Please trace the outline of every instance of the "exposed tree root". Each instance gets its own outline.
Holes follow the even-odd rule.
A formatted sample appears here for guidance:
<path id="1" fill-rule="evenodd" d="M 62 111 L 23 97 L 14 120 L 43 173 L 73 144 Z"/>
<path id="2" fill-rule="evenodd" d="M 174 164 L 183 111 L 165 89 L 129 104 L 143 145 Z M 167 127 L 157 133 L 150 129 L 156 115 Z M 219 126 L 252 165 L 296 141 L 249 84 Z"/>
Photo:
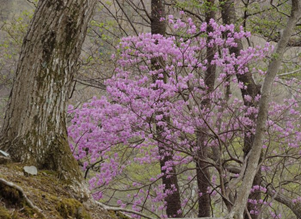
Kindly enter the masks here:
<path id="1" fill-rule="evenodd" d="M 22 196 L 26 202 L 29 206 L 30 207 L 35 210 L 39 213 L 45 218 L 47 218 L 43 213 L 43 211 L 32 203 L 25 193 L 23 189 L 19 186 L 15 184 L 12 182 L 6 180 L 2 178 L 0 178 L 0 183 L 4 184 L 5 185 L 15 189 L 20 192 Z"/>
<path id="2" fill-rule="evenodd" d="M 130 213 L 138 215 L 148 219 L 153 219 L 153 218 L 144 214 L 140 212 L 129 209 L 122 208 L 116 207 L 114 207 L 108 206 L 100 202 L 96 201 L 95 201 L 96 203 L 106 210 L 108 210 L 117 211 Z"/>

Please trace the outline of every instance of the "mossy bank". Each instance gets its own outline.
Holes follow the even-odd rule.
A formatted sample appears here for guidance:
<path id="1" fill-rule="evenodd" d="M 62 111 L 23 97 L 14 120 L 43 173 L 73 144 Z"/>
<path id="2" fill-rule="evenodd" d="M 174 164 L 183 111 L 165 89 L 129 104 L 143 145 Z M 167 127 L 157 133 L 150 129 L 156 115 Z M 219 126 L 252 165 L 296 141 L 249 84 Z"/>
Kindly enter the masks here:
<path id="1" fill-rule="evenodd" d="M 0 219 L 27 219 L 31 218 L 44 219 L 66 219 L 70 218 L 75 219 L 116 219 L 120 218 L 121 213 L 116 214 L 111 211 L 107 211 L 95 204 L 90 200 L 80 200 L 72 189 L 70 182 L 65 182 L 58 178 L 55 172 L 51 171 L 46 171 L 40 170 L 36 176 L 24 176 L 23 169 L 24 165 L 20 164 L 9 163 L 7 164 L 0 165 L 0 179 L 11 183 L 16 186 L 10 186 L 0 181 Z M 30 199 L 31 204 L 27 203 Z M 22 188 L 21 192 L 18 188 Z M 125 214 L 121 217 L 124 218 Z"/>

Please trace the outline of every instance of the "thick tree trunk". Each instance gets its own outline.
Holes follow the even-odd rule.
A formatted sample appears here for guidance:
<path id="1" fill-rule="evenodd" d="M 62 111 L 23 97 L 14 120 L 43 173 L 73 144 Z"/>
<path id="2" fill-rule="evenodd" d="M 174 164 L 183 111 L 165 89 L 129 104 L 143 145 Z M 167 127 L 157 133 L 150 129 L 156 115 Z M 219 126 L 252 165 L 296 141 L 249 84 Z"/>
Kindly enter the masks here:
<path id="1" fill-rule="evenodd" d="M 260 86 L 256 85 L 251 73 L 249 72 L 243 74 L 238 74 L 236 75 L 239 82 L 242 82 L 247 88 L 241 90 L 242 97 L 244 101 L 244 105 L 248 107 L 258 107 L 255 101 L 255 97 L 260 94 Z M 229 24 L 237 22 L 234 0 L 229 0 L 225 1 L 220 1 L 222 6 L 222 19 L 224 24 Z M 243 145 L 244 156 L 246 157 L 251 150 L 254 138 L 254 134 L 247 130 L 252 128 L 247 126 L 244 135 L 244 147 Z M 248 211 L 255 210 L 260 214 L 251 214 L 252 219 L 256 219 L 260 218 L 261 206 L 256 206 L 252 204 L 248 203 Z M 237 40 L 237 47 L 230 48 L 230 52 L 235 54 L 237 58 L 240 54 L 240 52 L 243 48 L 241 40 Z M 253 182 L 253 185 L 260 185 L 261 181 L 261 172 L 260 169 L 257 173 Z M 261 197 L 260 192 L 257 192 L 250 194 L 249 199 L 256 199 L 258 204 Z M 247 101 L 245 98 L 246 95 L 251 96 L 252 101 Z M 255 115 L 249 115 L 249 118 L 254 121 L 255 119 Z M 249 219 L 247 212 L 245 212 L 245 219 Z"/>
<path id="2" fill-rule="evenodd" d="M 14 161 L 35 165 L 39 168 L 55 170 L 59 173 L 59 176 L 69 180 L 80 179 L 81 175 L 76 162 L 72 155 L 68 144 L 65 117 L 65 113 L 66 105 L 73 76 L 78 68 L 77 63 L 85 37 L 88 23 L 91 17 L 96 0 L 40 0 L 26 36 L 24 39 L 21 52 L 4 122 L 2 133 L 2 140 L 1 148 L 7 151 L 11 156 Z"/>
<path id="3" fill-rule="evenodd" d="M 206 144 L 208 137 L 207 133 L 209 129 L 204 127 L 196 132 L 197 140 L 197 147 L 196 170 L 197 182 L 199 195 L 198 200 L 199 209 L 198 210 L 198 217 L 209 217 L 211 214 L 211 203 L 210 196 L 208 192 L 208 188 L 210 187 L 210 174 L 208 164 L 202 161 L 207 159 L 208 155 L 208 149 Z M 215 80 L 216 76 L 216 66 L 210 64 L 213 59 L 215 54 L 217 50 L 216 46 L 207 48 L 207 57 L 208 63 L 206 72 L 204 77 L 204 81 L 207 88 L 207 93 L 210 94 L 214 89 Z M 215 12 L 213 8 L 215 0 L 209 0 L 205 3 L 207 4 L 205 18 L 205 19 L 208 24 L 211 19 L 215 19 Z M 203 108 L 210 108 L 211 102 L 209 98 L 202 101 L 201 106 Z M 208 25 L 207 32 L 211 32 L 213 31 L 212 27 Z M 208 36 L 207 42 L 213 39 Z"/>
<path id="4" fill-rule="evenodd" d="M 180 196 L 178 182 L 175 167 L 173 167 L 171 172 L 167 173 L 166 172 L 163 167 L 168 163 L 173 160 L 173 152 L 172 148 L 168 149 L 161 143 L 163 128 L 157 125 L 156 128 L 157 132 L 158 144 L 159 153 L 161 157 L 160 164 L 161 170 L 163 174 L 162 178 L 162 182 L 165 186 L 165 191 L 171 190 L 173 193 L 167 195 L 165 199 L 166 205 L 166 213 L 168 217 L 178 218 L 182 217 Z M 163 0 L 151 0 L 151 34 L 158 34 L 165 35 L 166 29 L 166 22 L 160 19 L 165 17 L 165 8 Z M 160 58 L 152 59 L 152 67 L 155 69 L 159 67 L 165 67 L 163 66 L 158 66 L 157 63 L 161 63 L 164 65 Z M 167 76 L 168 75 L 164 75 L 164 81 L 166 84 Z M 168 118 L 163 119 L 168 122 L 171 120 Z M 177 191 L 172 191 L 174 187 Z M 156 79 L 154 77 L 154 82 Z"/>

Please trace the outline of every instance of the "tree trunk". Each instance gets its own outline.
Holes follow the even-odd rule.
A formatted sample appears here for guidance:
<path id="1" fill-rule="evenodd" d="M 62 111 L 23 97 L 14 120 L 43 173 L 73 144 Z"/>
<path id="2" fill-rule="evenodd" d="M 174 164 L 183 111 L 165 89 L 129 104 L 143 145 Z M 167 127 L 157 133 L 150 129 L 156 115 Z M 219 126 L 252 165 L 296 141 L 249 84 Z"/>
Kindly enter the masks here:
<path id="1" fill-rule="evenodd" d="M 207 159 L 208 155 L 208 151 L 207 147 L 205 143 L 205 139 L 207 138 L 207 134 L 203 134 L 203 131 L 198 131 L 200 132 L 196 132 L 197 138 L 197 143 L 198 151 L 197 149 L 196 168 L 196 173 L 198 189 L 198 196 L 199 194 L 198 201 L 199 208 L 198 211 L 198 217 L 209 217 L 211 214 L 211 204 L 210 197 L 208 192 L 208 188 L 210 185 L 210 177 L 209 168 L 207 163 L 200 161 Z"/>
<path id="2" fill-rule="evenodd" d="M 198 217 L 209 217 L 211 214 L 211 203 L 210 196 L 208 192 L 208 188 L 210 187 L 210 174 L 208 164 L 202 161 L 207 159 L 208 155 L 208 149 L 206 144 L 208 137 L 207 133 L 209 129 L 204 127 L 196 132 L 197 140 L 196 175 L 197 179 L 198 191 L 199 195 L 198 200 L 199 209 L 198 210 Z M 207 48 L 207 57 L 208 63 L 206 72 L 204 77 L 204 81 L 207 88 L 207 94 L 210 94 L 214 89 L 215 80 L 216 76 L 216 66 L 210 64 L 214 58 L 214 56 L 217 50 L 216 46 Z M 206 7 L 207 9 L 205 15 L 205 20 L 208 24 L 211 19 L 215 19 L 215 12 L 213 8 L 215 0 L 209 0 L 205 2 L 207 3 Z M 211 102 L 209 98 L 207 98 L 202 101 L 201 106 L 203 108 L 210 108 Z M 207 32 L 212 32 L 213 28 L 208 25 Z M 213 38 L 209 37 L 207 39 L 207 44 Z"/>
<path id="3" fill-rule="evenodd" d="M 78 68 L 77 63 L 85 37 L 88 23 L 92 15 L 96 0 L 40 0 L 28 30 L 27 34 L 24 39 L 11 92 L 4 122 L 1 141 L 1 148 L 7 151 L 11 156 L 14 161 L 34 165 L 42 169 L 56 170 L 59 176 L 67 180 L 81 180 L 81 175 L 77 163 L 73 157 L 68 144 L 65 116 L 65 111 L 72 79 Z"/>
<path id="4" fill-rule="evenodd" d="M 247 159 L 248 164 L 244 173 L 244 177 L 236 199 L 233 207 L 228 217 L 229 218 L 242 219 L 245 206 L 246 206 L 252 183 L 256 175 L 258 169 L 258 165 L 262 148 L 263 140 L 265 134 L 266 126 L 266 122 L 268 115 L 268 110 L 273 83 L 277 73 L 280 69 L 282 58 L 289 40 L 292 34 L 294 28 L 301 14 L 301 0 L 293 0 L 292 3 L 291 14 L 286 26 L 283 32 L 283 34 L 276 47 L 271 57 L 272 57 L 268 67 L 267 73 L 263 83 L 261 99 L 260 98 L 258 117 L 256 124 L 256 130 L 254 139 L 251 151 L 248 160 Z"/>
<path id="5" fill-rule="evenodd" d="M 180 196 L 178 182 L 175 167 L 173 167 L 171 173 L 166 173 L 163 167 L 168 163 L 173 160 L 173 152 L 172 148 L 167 149 L 166 146 L 161 143 L 163 127 L 156 125 L 156 129 L 158 141 L 158 145 L 159 153 L 161 158 L 160 163 L 161 170 L 163 174 L 162 178 L 162 182 L 165 186 L 165 190 L 174 190 L 173 188 L 177 189 L 170 194 L 169 192 L 165 199 L 166 205 L 166 213 L 168 217 L 177 218 L 182 217 Z M 166 29 L 166 22 L 161 20 L 162 17 L 165 18 L 165 8 L 163 0 L 151 0 L 151 34 L 158 34 L 165 35 Z M 160 57 L 152 60 L 152 67 L 155 69 L 159 67 L 165 67 L 156 64 L 159 63 L 164 64 L 160 59 Z M 170 122 L 169 118 L 164 117 L 164 121 Z M 167 76 L 168 75 L 164 75 L 164 81 L 166 84 Z M 158 114 L 162 114 L 162 112 L 158 112 Z M 154 77 L 154 82 L 156 79 Z"/>
<path id="6" fill-rule="evenodd" d="M 243 74 L 237 74 L 236 76 L 239 82 L 242 82 L 247 88 L 241 90 L 242 97 L 244 101 L 244 105 L 247 107 L 258 107 L 255 101 L 255 97 L 260 94 L 260 86 L 256 85 L 251 73 L 249 72 Z M 230 0 L 226 1 L 220 1 L 222 6 L 222 19 L 224 24 L 231 24 L 231 23 L 235 24 L 237 21 L 234 0 Z M 244 135 L 244 144 L 243 148 L 244 154 L 245 158 L 251 150 L 254 138 L 254 134 L 247 130 L 252 128 L 247 126 Z M 250 203 L 249 202 L 247 206 L 249 213 L 251 210 L 255 210 L 260 214 L 251 214 L 252 219 L 256 219 L 260 218 L 261 206 L 256 206 Z M 243 48 L 242 41 L 237 39 L 237 47 L 230 48 L 230 52 L 235 54 L 237 58 L 240 54 L 240 52 Z M 260 185 L 261 181 L 261 172 L 260 169 L 257 173 L 253 182 L 253 185 Z M 260 192 L 255 192 L 249 195 L 249 199 L 256 199 L 258 204 L 261 197 Z M 252 101 L 247 101 L 245 98 L 246 94 L 252 98 Z M 256 116 L 253 114 L 248 117 L 254 121 Z M 247 212 L 245 212 L 245 219 L 249 219 Z"/>

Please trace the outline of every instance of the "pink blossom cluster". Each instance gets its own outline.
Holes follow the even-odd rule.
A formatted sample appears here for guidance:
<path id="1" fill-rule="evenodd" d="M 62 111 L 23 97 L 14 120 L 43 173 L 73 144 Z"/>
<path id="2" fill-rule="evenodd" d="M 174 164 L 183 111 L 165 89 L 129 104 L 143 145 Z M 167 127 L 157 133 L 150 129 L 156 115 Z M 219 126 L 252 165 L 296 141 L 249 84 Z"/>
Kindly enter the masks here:
<path id="1" fill-rule="evenodd" d="M 292 200 L 292 201 L 295 205 L 297 202 L 301 202 L 301 197 L 297 197 L 297 198 Z"/>
<path id="2" fill-rule="evenodd" d="M 196 184 L 194 174 L 191 170 L 191 164 L 197 155 L 196 138 L 195 134 L 198 129 L 203 127 L 210 131 L 207 134 L 209 141 L 204 142 L 206 146 L 221 151 L 222 156 L 229 157 L 236 145 L 242 145 L 245 132 L 254 133 L 256 121 L 251 119 L 250 115 L 257 115 L 258 108 L 246 106 L 241 98 L 230 95 L 227 102 L 223 92 L 229 84 L 237 89 L 246 89 L 246 85 L 238 82 L 235 75 L 244 74 L 251 71 L 248 66 L 260 61 L 267 57 L 272 48 L 268 43 L 265 47 L 248 48 L 242 51 L 238 57 L 231 53 L 229 47 L 237 47 L 236 40 L 249 37 L 250 33 L 242 31 L 235 31 L 234 25 L 220 25 L 213 20 L 198 26 L 193 23 L 192 19 L 182 20 L 169 15 L 168 19 L 175 31 L 185 30 L 188 36 L 178 37 L 168 37 L 146 33 L 131 37 L 126 37 L 121 40 L 117 54 L 113 56 L 117 65 L 113 77 L 105 81 L 107 88 L 107 95 L 100 98 L 95 97 L 89 102 L 76 109 L 70 106 L 68 111 L 73 118 L 68 130 L 71 141 L 70 146 L 76 159 L 82 161 L 84 170 L 97 167 L 97 172 L 92 173 L 89 182 L 96 199 L 115 200 L 115 204 L 122 207 L 130 207 L 138 212 L 146 208 L 164 217 L 165 204 L 164 200 L 166 196 L 175 191 L 175 187 L 166 191 L 160 180 L 162 176 L 158 163 L 165 156 L 172 156 L 172 160 L 166 163 L 162 168 L 168 175 L 175 167 L 180 170 L 182 200 L 182 212 L 186 211 L 185 206 L 190 207 L 189 202 L 193 203 L 193 197 L 183 190 Z M 300 125 L 295 122 L 300 116 L 298 101 L 295 97 L 286 99 L 280 104 L 273 101 L 267 123 L 268 127 L 265 145 L 266 157 L 286 153 L 288 148 L 297 150 L 301 137 Z M 208 64 L 217 66 L 218 74 L 214 90 L 209 93 L 204 78 Z M 147 180 L 134 176 L 129 170 L 138 166 L 157 168 Z M 213 62 L 209 63 L 206 56 L 206 51 L 215 45 L 220 49 L 214 56 Z M 259 185 L 253 187 L 252 191 L 266 192 L 265 188 Z M 165 149 L 163 157 L 158 150 L 158 140 Z M 265 163 L 266 168 L 273 169 L 272 158 Z M 246 101 L 259 101 L 260 95 L 254 100 L 248 96 L 244 96 Z M 209 99 L 211 103 L 209 107 L 204 107 L 202 103 Z M 213 32 L 206 32 L 208 24 L 213 28 Z M 159 139 L 156 127 L 162 128 Z M 220 182 L 213 176 L 213 185 Z M 118 192 L 128 195 L 114 197 Z M 259 69 L 260 75 L 265 74 Z M 253 73 L 257 68 L 252 68 Z M 191 37 L 198 32 L 197 36 Z M 209 35 L 211 40 L 207 41 Z M 275 142 L 280 145 L 275 146 Z M 214 190 L 209 188 L 209 192 Z M 117 180 L 120 184 L 116 185 Z"/>

